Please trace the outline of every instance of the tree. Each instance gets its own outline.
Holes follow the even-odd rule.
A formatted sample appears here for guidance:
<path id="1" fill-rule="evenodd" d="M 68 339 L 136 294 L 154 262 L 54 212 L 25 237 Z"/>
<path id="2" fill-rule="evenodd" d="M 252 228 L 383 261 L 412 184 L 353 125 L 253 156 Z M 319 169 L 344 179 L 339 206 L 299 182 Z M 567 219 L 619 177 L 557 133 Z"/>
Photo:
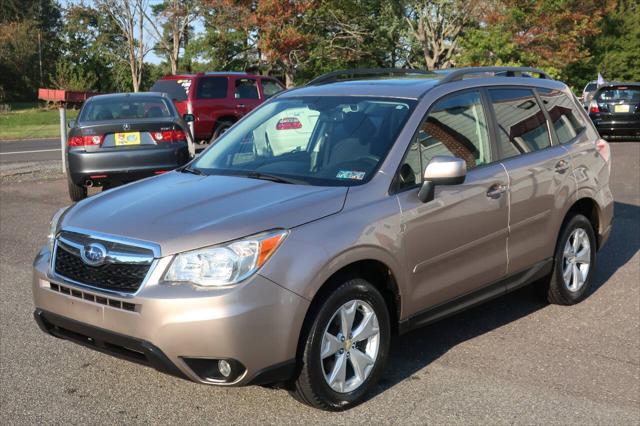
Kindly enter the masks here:
<path id="1" fill-rule="evenodd" d="M 600 33 L 598 24 L 607 10 L 600 0 L 542 0 L 538 1 L 522 0 L 495 0 L 484 11 L 479 23 L 465 31 L 461 41 L 462 51 L 456 59 L 458 65 L 499 65 L 504 64 L 542 67 L 554 77 L 566 80 L 571 84 L 575 82 L 570 71 L 575 64 L 589 60 L 591 53 L 585 42 Z"/>
<path id="2" fill-rule="evenodd" d="M 596 70 L 593 72 L 602 72 L 604 77 L 609 80 L 632 81 L 640 81 L 640 4 L 633 0 L 619 0 L 617 7 L 604 16 L 601 26 L 601 34 L 594 39 L 592 48 L 594 52 Z"/>
<path id="3" fill-rule="evenodd" d="M 481 1 L 477 0 L 412 0 L 406 5 L 405 18 L 410 30 L 410 34 L 418 43 L 422 51 L 426 68 L 430 70 L 449 67 L 452 63 L 454 55 L 458 52 L 459 39 L 463 31 L 479 14 Z"/>
<path id="4" fill-rule="evenodd" d="M 315 4 L 315 0 L 260 0 L 257 5 L 255 12 L 255 22 L 258 33 L 258 46 L 265 59 L 280 67 L 284 73 L 286 87 L 293 87 L 295 74 L 298 67 L 307 58 L 307 49 L 312 38 L 310 34 L 304 31 L 303 25 L 303 17 Z"/>
<path id="5" fill-rule="evenodd" d="M 148 0 L 96 0 L 96 4 L 100 10 L 108 14 L 113 20 L 119 29 L 126 42 L 127 52 L 126 58 L 117 58 L 128 63 L 130 69 L 132 84 L 134 92 L 138 92 L 143 78 L 144 62 L 144 58 L 150 50 L 149 46 L 145 39 L 145 15 L 148 4 Z"/>
<path id="6" fill-rule="evenodd" d="M 197 3 L 193 0 L 165 0 L 161 3 L 151 7 L 153 17 L 150 17 L 146 10 L 143 10 L 144 15 L 149 24 L 150 32 L 157 42 L 156 50 L 160 52 L 166 56 L 170 65 L 172 74 L 176 74 L 178 70 L 180 50 L 186 43 L 187 37 L 192 23 L 198 16 L 198 10 Z"/>

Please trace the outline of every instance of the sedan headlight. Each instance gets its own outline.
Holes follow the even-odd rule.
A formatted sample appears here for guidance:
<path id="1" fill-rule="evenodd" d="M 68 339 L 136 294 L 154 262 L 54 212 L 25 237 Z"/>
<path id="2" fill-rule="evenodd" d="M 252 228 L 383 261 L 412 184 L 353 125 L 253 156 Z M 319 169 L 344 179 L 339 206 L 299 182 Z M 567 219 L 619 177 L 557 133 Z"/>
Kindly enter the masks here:
<path id="1" fill-rule="evenodd" d="M 280 245 L 288 233 L 285 229 L 260 234 L 225 244 L 205 248 L 179 254 L 175 256 L 164 277 L 164 281 L 173 282 L 188 282 L 207 287 L 218 287 L 239 283 L 253 274 L 267 261 Z"/>
<path id="2" fill-rule="evenodd" d="M 58 210 L 53 216 L 50 222 L 49 229 L 47 245 L 50 251 L 52 252 L 56 236 L 58 231 L 58 227 L 60 220 L 66 212 L 72 205 L 69 205 Z"/>

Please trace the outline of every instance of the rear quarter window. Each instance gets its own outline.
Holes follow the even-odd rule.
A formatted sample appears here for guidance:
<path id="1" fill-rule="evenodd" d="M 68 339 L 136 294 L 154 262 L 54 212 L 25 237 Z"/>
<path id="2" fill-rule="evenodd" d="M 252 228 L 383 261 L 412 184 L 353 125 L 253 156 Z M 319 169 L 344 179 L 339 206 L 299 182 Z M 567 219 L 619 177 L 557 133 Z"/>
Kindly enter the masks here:
<path id="1" fill-rule="evenodd" d="M 566 143 L 572 140 L 583 131 L 586 129 L 586 125 L 580 113 L 577 109 L 577 105 L 564 93 L 558 90 L 544 89 L 537 89 L 541 99 L 549 115 L 552 124 L 558 139 L 559 143 Z"/>
<path id="2" fill-rule="evenodd" d="M 177 79 L 175 80 L 159 80 L 151 87 L 150 92 L 154 92 L 167 93 L 172 100 L 177 101 L 186 101 L 188 97 L 189 90 L 191 85 L 191 79 Z"/>

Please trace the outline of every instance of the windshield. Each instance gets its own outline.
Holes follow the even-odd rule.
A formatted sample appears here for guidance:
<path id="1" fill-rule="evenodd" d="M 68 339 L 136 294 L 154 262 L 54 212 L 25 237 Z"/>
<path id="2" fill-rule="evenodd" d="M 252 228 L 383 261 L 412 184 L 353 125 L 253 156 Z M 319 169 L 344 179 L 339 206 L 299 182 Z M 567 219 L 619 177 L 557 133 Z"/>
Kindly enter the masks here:
<path id="1" fill-rule="evenodd" d="M 386 155 L 413 109 L 416 101 L 357 97 L 301 97 L 297 98 L 281 98 L 265 104 L 229 131 L 204 153 L 190 168 L 206 174 L 227 174 L 261 178 L 279 177 L 292 183 L 337 186 L 352 186 L 368 181 Z"/>
<path id="2" fill-rule="evenodd" d="M 101 121 L 125 119 L 160 118 L 172 117 L 172 113 L 167 101 L 160 97 L 156 96 L 143 97 L 139 96 L 130 97 L 128 96 L 119 96 L 100 99 L 94 98 L 84 106 L 80 115 L 79 121 Z"/>

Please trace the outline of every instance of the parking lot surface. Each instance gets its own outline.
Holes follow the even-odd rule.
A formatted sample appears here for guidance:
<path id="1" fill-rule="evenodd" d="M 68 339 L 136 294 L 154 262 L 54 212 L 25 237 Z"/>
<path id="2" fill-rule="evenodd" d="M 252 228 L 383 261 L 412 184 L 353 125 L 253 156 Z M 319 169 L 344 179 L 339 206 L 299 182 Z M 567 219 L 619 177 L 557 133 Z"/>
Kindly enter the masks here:
<path id="1" fill-rule="evenodd" d="M 69 203 L 64 179 L 22 182 L 3 182 L 0 188 L 0 420 L 4 424 L 50 423 L 67 424 L 126 423 L 225 424 L 251 423 L 296 424 L 500 424 L 511 423 L 596 424 L 640 424 L 640 194 L 640 143 L 612 143 L 613 163 L 612 188 L 616 201 L 613 234 L 599 256 L 594 290 L 584 302 L 572 307 L 553 306 L 542 302 L 534 287 L 526 288 L 430 326 L 399 337 L 394 342 L 384 378 L 369 401 L 345 413 L 328 413 L 301 406 L 284 391 L 260 387 L 238 388 L 215 388 L 181 380 L 43 334 L 32 319 L 31 263 L 39 246 L 45 243 L 49 218 L 58 208 Z"/>

